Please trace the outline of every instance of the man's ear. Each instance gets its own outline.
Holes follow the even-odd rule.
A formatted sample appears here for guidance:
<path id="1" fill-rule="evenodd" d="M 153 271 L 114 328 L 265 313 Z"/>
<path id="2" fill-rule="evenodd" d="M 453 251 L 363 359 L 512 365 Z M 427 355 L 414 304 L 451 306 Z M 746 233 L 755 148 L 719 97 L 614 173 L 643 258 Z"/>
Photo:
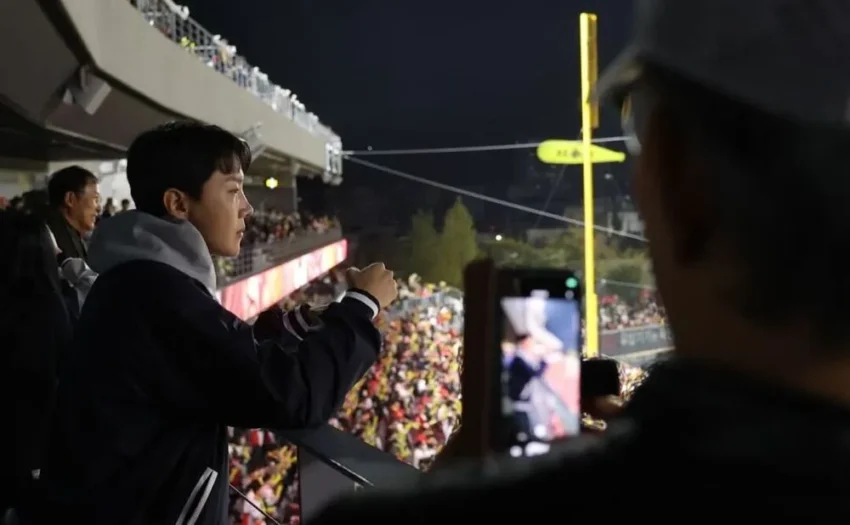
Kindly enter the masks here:
<path id="1" fill-rule="evenodd" d="M 74 204 L 76 202 L 77 198 L 76 194 L 72 191 L 69 191 L 65 193 L 63 200 L 64 205 L 68 208 L 71 208 Z"/>
<path id="2" fill-rule="evenodd" d="M 188 196 L 183 192 L 173 188 L 166 190 L 163 196 L 163 205 L 167 213 L 173 217 L 184 220 L 187 220 L 189 215 L 189 206 L 190 204 Z"/>

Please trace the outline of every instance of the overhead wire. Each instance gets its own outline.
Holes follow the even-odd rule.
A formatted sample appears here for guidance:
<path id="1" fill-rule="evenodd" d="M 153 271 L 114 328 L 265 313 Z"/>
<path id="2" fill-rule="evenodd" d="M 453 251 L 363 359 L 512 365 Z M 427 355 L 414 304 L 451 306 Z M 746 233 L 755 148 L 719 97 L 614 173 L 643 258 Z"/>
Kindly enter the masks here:
<path id="1" fill-rule="evenodd" d="M 530 149 L 538 147 L 543 142 L 527 142 L 529 143 L 506 144 L 495 144 L 476 146 L 401 149 L 393 149 L 375 150 L 371 149 L 363 150 L 352 150 L 344 151 L 342 155 L 351 156 L 375 156 L 398 155 L 433 154 L 458 153 L 510 150 L 525 149 Z M 620 142 L 625 142 L 626 136 L 616 136 L 614 137 L 600 137 L 592 140 L 591 142 L 597 144 Z"/>
<path id="2" fill-rule="evenodd" d="M 549 206 L 563 178 L 566 171 L 567 165 L 563 165 L 560 170 L 555 180 L 551 184 L 550 190 L 545 201 L 543 206 L 542 211 L 548 212 Z M 541 217 L 537 216 L 536 220 L 535 218 L 534 228 L 538 227 Z M 578 131 L 579 137 L 581 134 L 581 130 Z"/>
<path id="3" fill-rule="evenodd" d="M 570 218 L 483 194 L 454 186 L 434 181 L 366 160 L 360 159 L 351 155 L 344 155 L 344 160 L 404 179 L 448 191 L 460 195 L 543 217 L 564 223 L 584 227 L 584 221 Z M 595 225 L 594 230 L 607 234 L 646 242 L 646 238 L 639 235 L 618 231 L 611 228 Z"/>
<path id="4" fill-rule="evenodd" d="M 548 212 L 548 208 L 564 176 L 566 170 L 566 166 L 562 166 L 557 175 L 555 180 L 553 181 L 549 192 L 543 206 L 542 211 Z M 537 228 L 542 217 L 538 215 L 536 219 L 535 218 L 534 228 Z"/>

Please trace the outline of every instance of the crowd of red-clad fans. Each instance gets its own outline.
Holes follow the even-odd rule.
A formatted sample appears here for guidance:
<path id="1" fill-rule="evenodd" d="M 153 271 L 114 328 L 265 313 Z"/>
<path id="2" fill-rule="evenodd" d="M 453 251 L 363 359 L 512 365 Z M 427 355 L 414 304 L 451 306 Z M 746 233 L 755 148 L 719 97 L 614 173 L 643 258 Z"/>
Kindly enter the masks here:
<path id="1" fill-rule="evenodd" d="M 639 297 L 632 301 L 628 301 L 616 295 L 605 295 L 599 297 L 599 322 L 600 330 L 618 330 L 665 323 L 666 313 L 663 306 L 656 299 L 654 293 L 641 293 Z"/>

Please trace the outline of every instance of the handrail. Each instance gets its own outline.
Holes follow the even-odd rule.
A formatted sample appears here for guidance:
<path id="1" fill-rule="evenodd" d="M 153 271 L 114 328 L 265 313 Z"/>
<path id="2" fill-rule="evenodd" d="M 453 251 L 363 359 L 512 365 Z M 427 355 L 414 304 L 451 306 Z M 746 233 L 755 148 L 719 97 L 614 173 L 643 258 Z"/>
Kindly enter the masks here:
<path id="1" fill-rule="evenodd" d="M 299 470 L 301 523 L 308 525 L 328 504 L 342 496 L 365 487 L 389 488 L 411 483 L 423 475 L 419 470 L 395 457 L 391 453 L 380 450 L 365 442 L 356 435 L 326 425 L 314 430 L 283 433 L 283 437 L 298 447 L 298 466 Z"/>
<path id="2" fill-rule="evenodd" d="M 352 481 L 364 486 L 377 487 L 386 487 L 396 482 L 414 480 L 423 473 L 418 469 L 396 458 L 390 453 L 379 449 L 365 442 L 358 436 L 335 428 L 329 425 L 325 425 L 317 429 L 287 432 L 280 435 L 295 445 L 304 449 Z"/>
<path id="3" fill-rule="evenodd" d="M 277 266 L 294 258 L 325 246 L 343 238 L 342 230 L 338 227 L 332 227 L 323 232 L 304 232 L 292 238 L 283 239 L 268 243 L 262 243 L 244 247 L 238 256 L 233 258 L 215 257 L 218 285 L 221 288 Z"/>
<path id="4" fill-rule="evenodd" d="M 341 138 L 329 127 L 321 123 L 318 117 L 307 109 L 294 93 L 271 82 L 266 74 L 236 53 L 236 48 L 219 35 L 211 33 L 190 17 L 188 7 L 180 6 L 169 0 L 130 0 L 131 4 L 143 15 L 147 22 L 171 40 L 206 64 L 265 102 L 276 112 L 288 118 L 313 135 L 323 138 L 328 146 L 328 152 L 341 155 L 342 145 Z"/>

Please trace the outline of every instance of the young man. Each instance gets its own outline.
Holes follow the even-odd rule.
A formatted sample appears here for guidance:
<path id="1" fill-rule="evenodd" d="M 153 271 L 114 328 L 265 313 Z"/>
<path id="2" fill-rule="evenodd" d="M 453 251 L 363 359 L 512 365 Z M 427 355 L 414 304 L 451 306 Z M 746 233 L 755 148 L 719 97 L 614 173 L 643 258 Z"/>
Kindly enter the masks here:
<path id="1" fill-rule="evenodd" d="M 91 240 L 89 262 L 99 276 L 88 296 L 75 333 L 70 366 L 61 377 L 47 466 L 42 475 L 46 488 L 43 521 L 74 519 L 91 525 L 127 523 L 192 525 L 224 523 L 228 498 L 227 426 L 302 429 L 322 425 L 337 411 L 349 389 L 376 360 L 382 339 L 371 321 L 397 294 L 392 273 L 379 264 L 348 274 L 353 288 L 340 302 L 328 306 L 319 319 L 301 316 L 279 320 L 281 326 L 300 322 L 299 344 L 282 344 L 283 336 L 256 342 L 252 329 L 218 304 L 214 297 L 215 273 L 211 255 L 237 256 L 247 217 L 252 211 L 243 191 L 244 170 L 249 166 L 251 152 L 243 141 L 218 127 L 174 122 L 145 133 L 135 140 L 128 153 L 128 178 L 138 211 L 123 212 L 102 223 Z"/>
<path id="2" fill-rule="evenodd" d="M 843 0 L 639 0 L 635 43 L 597 87 L 624 106 L 634 173 L 633 188 L 645 224 L 654 271 L 676 341 L 676 358 L 652 371 L 623 414 L 601 439 L 579 438 L 539 460 L 502 460 L 434 473 L 417 486 L 339 504 L 310 525 L 337 523 L 387 524 L 456 521 L 543 523 L 552 520 L 574 523 L 620 523 L 644 517 L 659 523 L 683 522 L 835 523 L 850 520 L 850 348 L 847 255 L 850 240 L 850 3 Z M 464 412 L 484 408 L 464 406 Z"/>
<path id="3" fill-rule="evenodd" d="M 47 221 L 61 251 L 69 257 L 87 259 L 87 246 L 83 236 L 93 231 L 101 210 L 97 178 L 89 171 L 79 166 L 74 165 L 59 170 L 50 177 L 48 184 L 48 197 L 50 209 Z"/>

